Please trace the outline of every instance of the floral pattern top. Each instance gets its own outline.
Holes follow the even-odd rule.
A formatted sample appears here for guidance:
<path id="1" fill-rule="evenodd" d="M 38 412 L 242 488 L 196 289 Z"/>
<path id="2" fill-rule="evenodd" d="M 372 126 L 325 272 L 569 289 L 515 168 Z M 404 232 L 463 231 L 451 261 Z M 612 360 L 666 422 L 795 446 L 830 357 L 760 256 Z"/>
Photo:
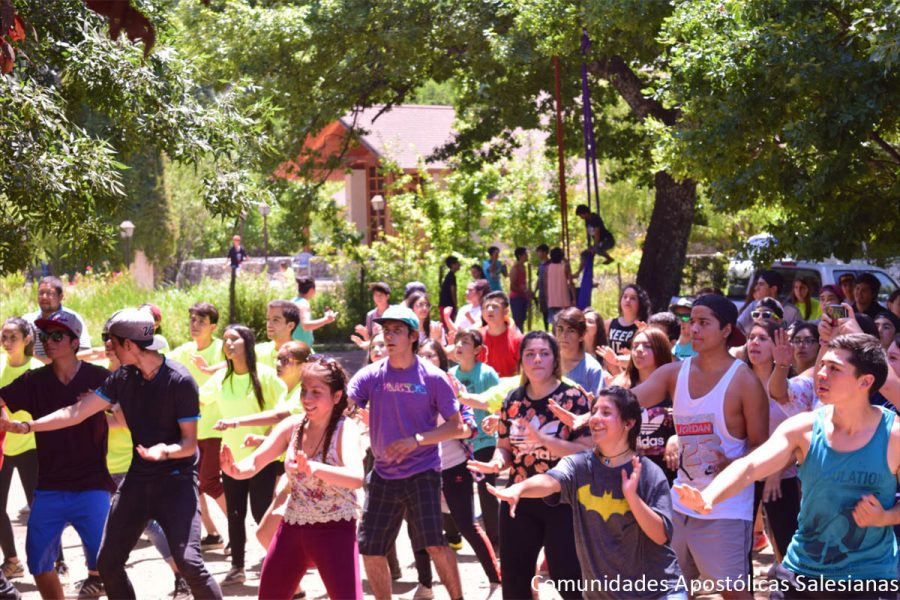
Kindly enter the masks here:
<path id="1" fill-rule="evenodd" d="M 287 473 L 290 484 L 290 493 L 284 514 L 284 521 L 291 524 L 300 525 L 345 520 L 354 520 L 358 518 L 360 506 L 357 491 L 329 484 L 316 477 L 303 474 Z M 343 416 L 338 422 L 327 452 L 327 463 L 333 465 L 341 465 L 338 455 L 338 447 L 345 418 Z M 297 438 L 300 428 L 299 422 L 292 433 L 289 449 L 296 448 Z M 309 460 L 322 462 L 322 450 Z"/>
<path id="2" fill-rule="evenodd" d="M 562 382 L 556 389 L 545 397 L 534 399 L 528 397 L 523 386 L 516 388 L 508 395 L 501 408 L 497 434 L 500 439 L 508 439 L 512 448 L 513 458 L 510 484 L 518 483 L 534 475 L 545 473 L 555 466 L 561 457 L 553 455 L 547 447 L 522 439 L 526 432 L 518 424 L 520 418 L 526 419 L 534 429 L 544 434 L 568 441 L 591 435 L 588 427 L 573 432 L 560 422 L 550 410 L 548 401 L 552 399 L 565 409 L 577 415 L 588 413 L 590 409 L 589 399 L 579 388 Z"/>

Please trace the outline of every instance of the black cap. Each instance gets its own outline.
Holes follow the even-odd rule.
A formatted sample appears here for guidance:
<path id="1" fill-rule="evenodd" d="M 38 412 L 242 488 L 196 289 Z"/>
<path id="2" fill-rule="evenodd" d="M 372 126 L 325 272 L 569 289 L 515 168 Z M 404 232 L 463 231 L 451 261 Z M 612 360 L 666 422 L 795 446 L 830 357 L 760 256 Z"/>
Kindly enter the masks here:
<path id="1" fill-rule="evenodd" d="M 704 306 L 710 309 L 719 321 L 723 328 L 727 323 L 732 327 L 731 333 L 726 341 L 727 345 L 731 347 L 742 345 L 745 339 L 737 326 L 738 311 L 736 306 L 729 300 L 725 297 L 718 294 L 707 294 L 695 299 L 693 303 L 693 307 Z"/>

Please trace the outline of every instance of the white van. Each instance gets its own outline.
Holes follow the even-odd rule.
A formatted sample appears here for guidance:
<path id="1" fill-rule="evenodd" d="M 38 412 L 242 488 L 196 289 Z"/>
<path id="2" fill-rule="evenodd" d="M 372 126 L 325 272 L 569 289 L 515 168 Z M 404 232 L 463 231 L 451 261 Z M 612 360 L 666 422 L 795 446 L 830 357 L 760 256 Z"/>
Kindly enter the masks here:
<path id="1" fill-rule="evenodd" d="M 899 286 L 885 270 L 863 261 L 842 262 L 835 259 L 819 262 L 796 261 L 786 259 L 773 263 L 769 269 L 779 272 L 783 277 L 785 282 L 784 289 L 780 290 L 780 301 L 784 303 L 790 298 L 795 277 L 805 277 L 810 283 L 812 297 L 817 297 L 822 286 L 830 284 L 839 285 L 839 277 L 846 273 L 852 273 L 855 277 L 867 272 L 875 276 L 881 284 L 878 296 L 878 303 L 885 307 L 888 298 Z M 748 295 L 748 288 L 755 280 L 756 272 L 764 269 L 737 269 L 729 268 L 726 294 L 741 309 Z"/>

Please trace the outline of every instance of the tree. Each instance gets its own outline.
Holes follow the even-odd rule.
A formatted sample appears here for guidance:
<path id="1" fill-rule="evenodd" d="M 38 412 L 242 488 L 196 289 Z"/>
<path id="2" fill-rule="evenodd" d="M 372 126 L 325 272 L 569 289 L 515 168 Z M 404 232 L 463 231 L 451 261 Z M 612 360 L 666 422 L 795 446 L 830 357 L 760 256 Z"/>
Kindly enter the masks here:
<path id="1" fill-rule="evenodd" d="M 127 171 L 133 182 L 157 174 L 162 152 L 176 161 L 195 162 L 211 157 L 209 193 L 204 199 L 208 208 L 215 214 L 236 214 L 247 200 L 235 194 L 236 186 L 229 181 L 250 181 L 236 157 L 252 158 L 261 133 L 257 128 L 254 110 L 265 113 L 265 107 L 247 104 L 239 111 L 232 102 L 234 92 L 213 96 L 195 82 L 193 67 L 167 42 L 165 23 L 160 17 L 156 50 L 145 59 L 141 47 L 112 41 L 101 32 L 103 21 L 78 0 L 16 0 L 16 12 L 40 34 L 22 41 L 28 60 L 19 51 L 13 72 L 0 79 L 0 137 L 6 149 L 0 159 L 0 203 L 4 207 L 0 232 L 0 272 L 23 268 L 40 255 L 47 240 L 64 240 L 64 254 L 89 260 L 111 250 L 119 222 L 111 219 L 120 209 L 128 192 L 122 174 Z M 124 165 L 132 159 L 150 169 L 142 175 Z M 171 250 L 159 251 L 158 255 L 165 258 Z M 169 209 L 161 205 L 159 212 L 164 215 Z"/>

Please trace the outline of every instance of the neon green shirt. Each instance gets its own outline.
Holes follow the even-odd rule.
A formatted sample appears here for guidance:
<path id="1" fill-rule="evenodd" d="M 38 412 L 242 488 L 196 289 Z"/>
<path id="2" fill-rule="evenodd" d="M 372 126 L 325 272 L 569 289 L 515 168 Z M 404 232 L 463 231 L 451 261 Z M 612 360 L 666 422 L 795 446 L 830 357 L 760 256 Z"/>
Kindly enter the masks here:
<path id="1" fill-rule="evenodd" d="M 223 418 L 230 419 L 258 413 L 275 408 L 283 399 L 287 391 L 286 386 L 277 376 L 274 370 L 264 365 L 257 365 L 257 375 L 262 389 L 264 402 L 261 409 L 255 396 L 249 374 L 232 374 L 228 381 L 225 380 L 226 370 L 217 371 L 200 389 L 200 405 L 217 405 Z M 265 426 L 254 426 L 228 429 L 222 432 L 223 443 L 228 444 L 237 462 L 250 455 L 255 448 L 241 448 L 244 437 L 248 434 L 265 435 L 269 428 Z"/>
<path id="2" fill-rule="evenodd" d="M 193 355 L 200 355 L 210 366 L 224 360 L 222 351 L 223 343 L 221 339 L 213 339 L 211 344 L 201 351 L 197 351 L 197 345 L 195 341 L 188 342 L 167 353 L 167 358 L 180 363 L 187 368 L 197 383 L 198 387 L 202 387 L 212 376 L 202 373 L 192 360 Z M 216 422 L 222 417 L 217 404 L 207 405 L 200 404 L 201 416 L 198 422 L 198 439 L 222 438 L 222 433 L 213 429 Z"/>
<path id="3" fill-rule="evenodd" d="M 300 398 L 302 385 L 298 382 L 292 390 L 286 393 L 286 394 L 276 408 L 279 410 L 288 410 L 292 416 L 303 413 L 304 411 Z"/>
<path id="4" fill-rule="evenodd" d="M 129 428 L 124 427 L 110 427 L 108 435 L 107 466 L 110 474 L 121 474 L 127 472 L 131 464 L 133 453 L 133 443 Z"/>
<path id="5" fill-rule="evenodd" d="M 273 369 L 276 369 L 276 361 L 277 353 L 274 340 L 262 343 L 256 344 L 255 349 L 257 361 L 257 365 L 265 365 Z"/>
<path id="6" fill-rule="evenodd" d="M 16 456 L 28 451 L 36 449 L 34 433 L 22 434 L 7 433 L 4 449 L 4 456 Z M 16 367 L 9 365 L 7 360 L 3 360 L 0 364 L 0 387 L 7 385 L 13 381 L 26 371 L 42 367 L 43 363 L 34 358 L 29 358 L 23 365 Z M 10 420 L 25 421 L 31 421 L 32 417 L 27 411 L 21 410 L 9 414 Z"/>

